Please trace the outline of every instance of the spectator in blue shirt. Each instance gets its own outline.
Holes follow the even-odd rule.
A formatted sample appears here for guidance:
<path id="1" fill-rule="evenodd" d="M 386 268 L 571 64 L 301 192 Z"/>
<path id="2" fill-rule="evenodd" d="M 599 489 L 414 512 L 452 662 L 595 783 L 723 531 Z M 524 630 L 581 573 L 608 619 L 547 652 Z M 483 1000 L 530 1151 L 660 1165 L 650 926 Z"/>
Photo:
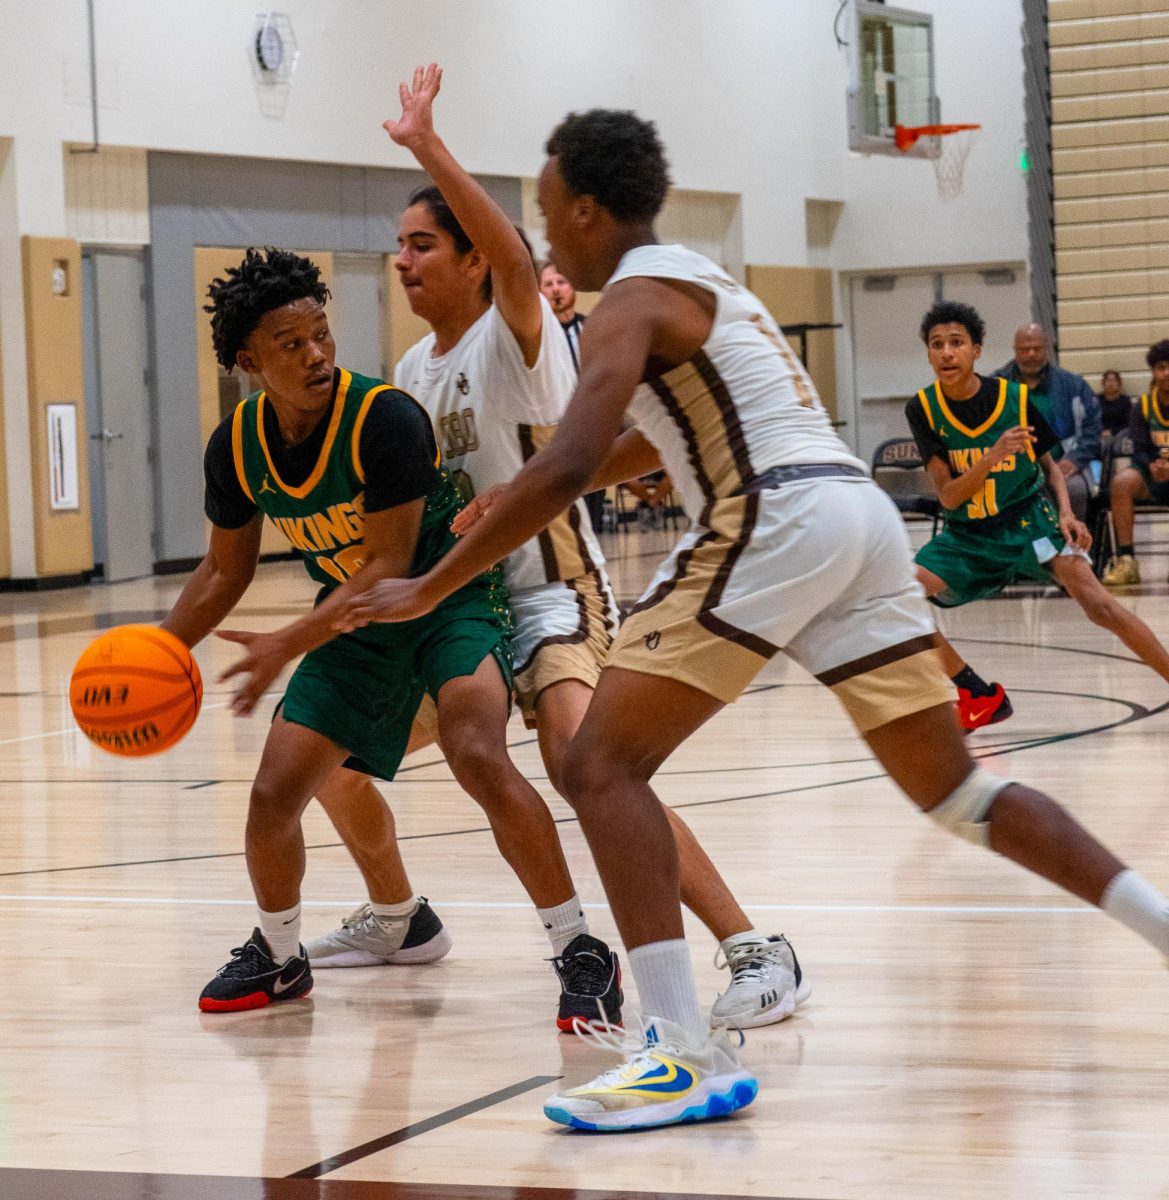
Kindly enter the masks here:
<path id="1" fill-rule="evenodd" d="M 1051 361 L 1048 337 L 1039 324 L 1031 323 L 1017 330 L 1014 343 L 1015 358 L 997 372 L 998 376 L 1026 384 L 1030 395 L 1059 438 L 1061 443 L 1051 452 L 1064 476 L 1073 510 L 1080 520 L 1085 520 L 1092 491 L 1091 463 L 1100 458 L 1102 419 L 1099 401 L 1087 381 L 1082 377 L 1059 367 Z"/>

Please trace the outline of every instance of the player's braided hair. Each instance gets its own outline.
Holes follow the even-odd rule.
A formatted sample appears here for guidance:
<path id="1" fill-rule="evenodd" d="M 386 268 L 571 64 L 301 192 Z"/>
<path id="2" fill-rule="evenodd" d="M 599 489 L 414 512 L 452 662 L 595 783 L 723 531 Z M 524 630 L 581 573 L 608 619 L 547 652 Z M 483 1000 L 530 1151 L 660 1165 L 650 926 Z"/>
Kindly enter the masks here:
<path id="1" fill-rule="evenodd" d="M 1164 339 L 1152 345 L 1149 350 L 1146 357 L 1147 364 L 1151 369 L 1161 362 L 1169 362 L 1169 339 Z"/>
<path id="2" fill-rule="evenodd" d="M 670 181 L 668 163 L 654 123 L 640 118 L 630 111 L 594 109 L 582 114 L 570 113 L 552 133 L 545 147 L 547 155 L 558 157 L 558 171 L 573 195 L 590 195 L 618 220 L 629 222 L 651 222 L 662 207 Z"/>
<path id="3" fill-rule="evenodd" d="M 926 314 L 920 326 L 920 334 L 922 341 L 928 344 L 931 330 L 938 325 L 953 324 L 960 324 L 966 329 L 974 345 L 982 346 L 985 336 L 985 323 L 977 311 L 971 306 L 957 301 L 941 301 L 933 306 Z"/>
<path id="4" fill-rule="evenodd" d="M 229 374 L 235 365 L 237 354 L 242 350 L 259 323 L 268 312 L 309 296 L 323 305 L 331 294 L 320 278 L 320 269 L 311 260 L 288 251 L 267 246 L 261 251 L 249 247 L 240 266 L 227 269 L 226 277 L 214 279 L 208 289 L 209 304 L 203 310 L 211 314 L 212 338 L 217 360 Z"/>

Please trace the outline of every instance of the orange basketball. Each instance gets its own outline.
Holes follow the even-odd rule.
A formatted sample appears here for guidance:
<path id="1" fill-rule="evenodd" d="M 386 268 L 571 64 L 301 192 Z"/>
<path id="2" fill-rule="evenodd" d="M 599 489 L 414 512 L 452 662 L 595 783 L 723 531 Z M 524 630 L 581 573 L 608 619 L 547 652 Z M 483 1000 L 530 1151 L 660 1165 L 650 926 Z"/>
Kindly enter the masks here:
<path id="1" fill-rule="evenodd" d="M 87 648 L 76 663 L 70 683 L 70 705 L 81 731 L 97 746 L 118 756 L 135 757 L 152 755 L 175 745 L 192 727 L 200 710 L 203 689 L 199 670 L 186 645 L 169 632 L 152 625 L 124 625 L 105 632 Z"/>

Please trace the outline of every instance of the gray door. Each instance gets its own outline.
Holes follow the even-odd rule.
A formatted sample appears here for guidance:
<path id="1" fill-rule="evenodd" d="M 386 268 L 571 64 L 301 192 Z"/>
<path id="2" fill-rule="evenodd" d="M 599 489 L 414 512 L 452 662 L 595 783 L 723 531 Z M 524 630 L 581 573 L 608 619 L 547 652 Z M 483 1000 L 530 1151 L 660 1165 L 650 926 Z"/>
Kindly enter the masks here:
<path id="1" fill-rule="evenodd" d="M 331 328 L 337 344 L 337 363 L 349 370 L 379 378 L 386 378 L 386 322 L 384 292 L 384 256 L 375 254 L 338 255 L 334 257 L 333 273 L 330 284 L 331 296 L 327 309 Z"/>
<path id="2" fill-rule="evenodd" d="M 150 575 L 153 569 L 153 524 L 154 492 L 150 454 L 150 419 L 147 383 L 146 331 L 143 262 L 137 254 L 88 251 L 83 261 L 86 397 L 89 444 L 90 483 L 95 562 L 103 564 L 105 580 L 114 581 Z"/>

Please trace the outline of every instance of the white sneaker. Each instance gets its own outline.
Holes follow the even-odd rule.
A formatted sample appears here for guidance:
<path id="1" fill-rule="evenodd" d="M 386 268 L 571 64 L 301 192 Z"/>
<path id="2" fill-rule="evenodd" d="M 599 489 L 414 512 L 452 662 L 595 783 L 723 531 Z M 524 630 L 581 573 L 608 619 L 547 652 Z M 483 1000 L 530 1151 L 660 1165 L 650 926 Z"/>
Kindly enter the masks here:
<path id="1" fill-rule="evenodd" d="M 731 970 L 731 982 L 727 990 L 719 995 L 711 1009 L 710 1020 L 712 1027 L 752 1028 L 779 1022 L 790 1016 L 811 994 L 810 984 L 805 979 L 793 949 L 784 936 L 776 935 L 763 939 L 747 940 L 731 945 L 721 963 L 722 946 L 716 951 L 715 966 Z"/>
<path id="2" fill-rule="evenodd" d="M 448 953 L 452 944 L 449 934 L 423 896 L 413 914 L 406 920 L 392 921 L 376 916 L 369 903 L 364 904 L 346 918 L 337 930 L 306 942 L 305 949 L 310 962 L 316 968 L 422 964 L 436 961 Z"/>
<path id="3" fill-rule="evenodd" d="M 594 1038 L 625 1056 L 625 1062 L 585 1084 L 547 1098 L 543 1112 L 552 1121 L 578 1129 L 607 1132 L 619 1132 L 720 1118 L 753 1102 L 759 1088 L 756 1078 L 741 1067 L 725 1029 L 714 1031 L 701 1047 L 692 1046 L 681 1027 L 658 1017 L 643 1017 L 641 1035 L 632 1033 L 623 1042 L 611 1033 L 600 1033 L 595 1026 L 579 1026 L 581 1035 Z"/>

